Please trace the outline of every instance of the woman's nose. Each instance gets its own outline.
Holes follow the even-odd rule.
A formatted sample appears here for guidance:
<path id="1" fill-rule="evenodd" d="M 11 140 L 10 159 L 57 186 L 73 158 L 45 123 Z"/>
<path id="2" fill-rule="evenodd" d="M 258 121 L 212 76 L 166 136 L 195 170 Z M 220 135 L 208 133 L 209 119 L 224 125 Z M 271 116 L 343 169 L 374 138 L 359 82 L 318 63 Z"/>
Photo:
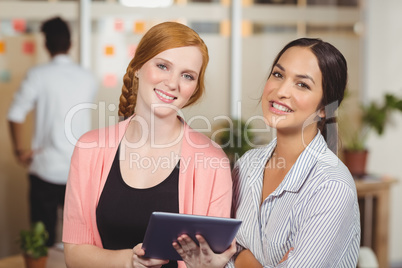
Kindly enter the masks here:
<path id="1" fill-rule="evenodd" d="M 172 73 L 168 75 L 165 80 L 165 84 L 170 90 L 174 90 L 178 88 L 179 80 L 179 76 L 176 74 Z"/>
<path id="2" fill-rule="evenodd" d="M 291 86 L 290 82 L 284 81 L 283 82 L 279 84 L 277 90 L 277 94 L 279 98 L 290 98 Z"/>

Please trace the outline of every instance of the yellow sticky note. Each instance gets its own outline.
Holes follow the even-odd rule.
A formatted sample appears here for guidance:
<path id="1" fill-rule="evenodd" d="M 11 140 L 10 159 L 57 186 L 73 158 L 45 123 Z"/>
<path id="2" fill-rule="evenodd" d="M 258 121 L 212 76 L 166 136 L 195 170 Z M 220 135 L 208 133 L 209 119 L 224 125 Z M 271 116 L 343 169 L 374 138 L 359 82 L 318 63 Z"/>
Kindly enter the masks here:
<path id="1" fill-rule="evenodd" d="M 108 46 L 106 46 L 105 49 L 105 55 L 110 56 L 114 55 L 114 47 L 110 45 Z"/>
<path id="2" fill-rule="evenodd" d="M 141 21 L 137 21 L 136 23 L 135 21 L 134 28 L 134 33 L 136 33 L 141 34 L 145 32 L 145 22 Z"/>
<path id="3" fill-rule="evenodd" d="M 223 20 L 222 22 L 221 20 L 220 27 L 220 32 L 221 36 L 228 37 L 229 37 L 231 33 L 231 29 L 230 26 L 231 28 L 230 21 L 228 20 Z"/>
<path id="4" fill-rule="evenodd" d="M 5 52 L 5 45 L 4 41 L 0 41 L 0 54 L 4 54 Z"/>

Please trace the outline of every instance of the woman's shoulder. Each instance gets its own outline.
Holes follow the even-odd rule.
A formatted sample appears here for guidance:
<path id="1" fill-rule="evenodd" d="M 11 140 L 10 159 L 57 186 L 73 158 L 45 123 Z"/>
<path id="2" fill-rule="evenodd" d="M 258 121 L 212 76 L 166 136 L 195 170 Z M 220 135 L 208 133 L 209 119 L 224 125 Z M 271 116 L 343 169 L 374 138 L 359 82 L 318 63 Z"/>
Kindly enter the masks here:
<path id="1" fill-rule="evenodd" d="M 79 138 L 77 142 L 76 147 L 85 148 L 93 148 L 97 147 L 98 148 L 114 146 L 118 144 L 121 138 L 124 133 L 127 122 L 123 121 L 116 124 L 104 127 L 91 130 L 85 133 Z"/>
<path id="2" fill-rule="evenodd" d="M 220 145 L 216 143 L 216 142 L 212 140 L 206 135 L 195 130 L 188 126 L 187 125 L 183 138 L 187 148 L 185 149 L 189 149 L 197 153 L 202 153 L 209 156 L 222 157 L 227 157 Z"/>
<path id="3" fill-rule="evenodd" d="M 269 156 L 273 150 L 275 144 L 271 142 L 267 145 L 264 145 L 260 146 L 250 149 L 244 153 L 241 157 L 238 157 L 238 162 L 241 163 L 248 163 L 251 161 L 259 160 L 263 160 Z"/>
<path id="4" fill-rule="evenodd" d="M 321 178 L 323 183 L 327 182 L 334 181 L 344 184 L 351 188 L 355 189 L 355 183 L 353 177 L 348 169 L 337 155 L 334 154 L 331 150 L 327 149 L 319 158 L 319 160 L 317 163 L 317 177 Z"/>

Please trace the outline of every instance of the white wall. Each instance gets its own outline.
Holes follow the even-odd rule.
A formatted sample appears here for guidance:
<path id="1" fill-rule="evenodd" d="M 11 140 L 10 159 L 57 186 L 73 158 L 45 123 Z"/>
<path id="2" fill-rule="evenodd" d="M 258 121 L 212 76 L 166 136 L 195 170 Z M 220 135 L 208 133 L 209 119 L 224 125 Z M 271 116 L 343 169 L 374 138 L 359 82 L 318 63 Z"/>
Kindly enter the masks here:
<path id="1" fill-rule="evenodd" d="M 402 18 L 401 14 L 402 8 L 402 1 L 398 0 L 366 0 L 367 16 L 366 28 L 367 32 L 367 49 L 365 55 L 365 64 L 366 68 L 364 81 L 365 89 L 365 100 L 369 101 L 381 98 L 384 92 L 392 92 L 402 98 Z M 379 137 L 375 134 L 371 135 L 369 139 L 369 145 L 370 153 L 368 166 L 369 172 L 380 174 L 388 174 L 399 180 L 393 185 L 390 200 L 390 242 L 389 246 L 390 252 L 390 267 L 402 267 L 402 215 L 401 211 L 402 197 L 402 159 L 401 155 L 402 147 L 402 114 L 398 114 L 392 117 L 393 125 L 387 128 L 384 136 Z"/>

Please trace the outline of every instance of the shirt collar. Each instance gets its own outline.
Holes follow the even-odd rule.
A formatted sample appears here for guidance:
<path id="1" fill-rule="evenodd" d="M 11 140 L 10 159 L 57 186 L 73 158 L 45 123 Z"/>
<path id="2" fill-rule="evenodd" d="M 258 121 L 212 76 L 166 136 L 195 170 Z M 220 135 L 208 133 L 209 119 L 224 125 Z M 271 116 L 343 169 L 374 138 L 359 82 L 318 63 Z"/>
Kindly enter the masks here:
<path id="1" fill-rule="evenodd" d="M 273 195 L 280 195 L 284 191 L 295 192 L 299 191 L 302 186 L 305 182 L 309 175 L 312 169 L 313 169 L 321 155 L 324 154 L 327 149 L 327 146 L 324 138 L 319 131 L 314 138 L 307 146 L 300 155 L 290 170 L 286 175 L 284 179 L 277 189 L 273 193 Z M 275 145 L 276 147 L 276 140 Z"/>
<path id="2" fill-rule="evenodd" d="M 66 54 L 59 54 L 55 56 L 54 56 L 52 60 L 53 62 L 58 63 L 68 63 L 72 62 L 71 57 Z"/>

